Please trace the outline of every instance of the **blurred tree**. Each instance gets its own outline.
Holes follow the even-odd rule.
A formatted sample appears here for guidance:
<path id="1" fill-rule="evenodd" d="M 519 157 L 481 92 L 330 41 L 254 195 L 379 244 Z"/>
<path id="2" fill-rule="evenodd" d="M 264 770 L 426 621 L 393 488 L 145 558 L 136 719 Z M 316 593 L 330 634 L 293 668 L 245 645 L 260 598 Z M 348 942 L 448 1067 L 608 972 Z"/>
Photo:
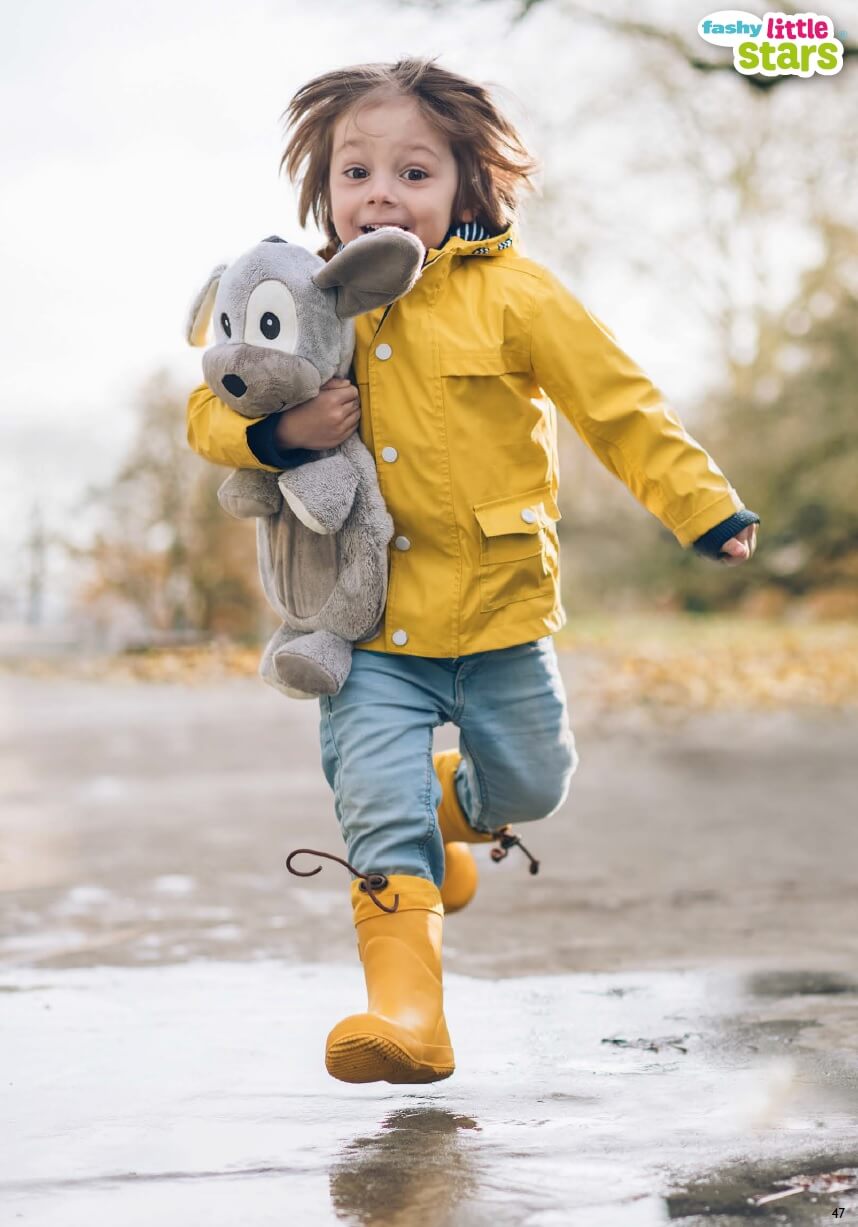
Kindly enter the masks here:
<path id="1" fill-rule="evenodd" d="M 701 41 L 693 44 L 676 32 L 673 23 L 663 25 L 608 13 L 570 0 L 564 0 L 563 9 L 569 15 L 600 24 L 618 34 L 652 42 L 661 46 L 697 72 L 708 73 L 730 73 L 741 82 L 741 88 L 765 93 L 791 80 L 789 76 L 744 75 L 735 72 L 731 53 L 717 55 L 717 50 Z M 537 8 L 550 4 L 554 0 L 518 0 L 518 7 L 512 22 L 522 22 Z M 844 68 L 852 57 L 858 56 L 858 43 L 841 39 L 843 47 Z M 786 14 L 806 12 L 805 7 L 787 4 L 776 11 Z M 683 25 L 696 27 L 696 20 Z M 835 18 L 835 28 L 840 29 L 839 24 Z"/>
<path id="2" fill-rule="evenodd" d="M 841 617 L 858 615 L 858 409 L 858 231 L 824 219 L 819 225 L 826 252 L 821 263 L 803 276 L 798 294 L 784 309 L 760 315 L 758 347 L 737 388 L 725 388 L 714 404 L 713 450 L 732 481 L 761 517 L 764 544 L 750 568 L 711 568 L 686 555 L 657 556 L 648 545 L 641 554 L 634 578 L 645 589 L 674 584 L 686 608 L 704 610 L 743 601 L 763 612 L 777 612 L 788 600 L 802 598 L 813 612 Z"/>
<path id="3" fill-rule="evenodd" d="M 235 520 L 220 509 L 215 494 L 227 471 L 205 463 L 189 449 L 185 436 L 185 393 L 177 388 L 166 371 L 158 371 L 143 386 L 135 403 L 136 428 L 126 457 L 115 477 L 103 486 L 89 488 L 82 502 L 97 524 L 90 544 L 82 547 L 67 543 L 68 552 L 81 564 L 80 605 L 105 631 L 121 621 L 135 637 L 164 639 L 221 633 L 243 639 L 257 639 L 273 621 L 262 596 L 257 574 L 254 524 Z"/>
<path id="4" fill-rule="evenodd" d="M 33 626 L 37 626 L 41 623 L 43 614 L 47 548 L 48 542 L 44 522 L 44 512 L 40 503 L 33 502 L 30 512 L 30 529 L 24 544 L 28 559 L 27 604 L 26 621 Z"/>

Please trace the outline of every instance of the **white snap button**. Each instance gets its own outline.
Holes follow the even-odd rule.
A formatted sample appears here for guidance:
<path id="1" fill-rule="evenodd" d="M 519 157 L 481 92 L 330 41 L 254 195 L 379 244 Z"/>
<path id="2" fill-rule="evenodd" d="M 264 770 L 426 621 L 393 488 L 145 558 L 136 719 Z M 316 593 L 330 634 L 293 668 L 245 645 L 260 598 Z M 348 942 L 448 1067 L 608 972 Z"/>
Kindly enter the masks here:
<path id="1" fill-rule="evenodd" d="M 521 511 L 521 519 L 527 523 L 532 523 L 536 521 L 536 515 L 534 511 L 529 508 L 526 508 Z"/>
<path id="2" fill-rule="evenodd" d="M 411 549 L 411 541 L 405 536 L 397 536 L 395 540 L 395 546 L 398 550 L 405 551 Z"/>
<path id="3" fill-rule="evenodd" d="M 381 343 L 376 347 L 375 356 L 382 360 L 386 360 L 390 358 L 392 353 L 392 349 L 390 345 L 386 343 Z"/>
<path id="4" fill-rule="evenodd" d="M 408 640 L 408 636 L 405 630 L 401 629 L 398 629 L 392 633 L 392 641 L 397 646 L 402 646 L 406 644 Z"/>
<path id="5" fill-rule="evenodd" d="M 384 461 L 391 463 L 395 462 L 399 456 L 397 450 L 393 447 L 388 446 L 383 448 L 381 452 L 381 455 Z"/>

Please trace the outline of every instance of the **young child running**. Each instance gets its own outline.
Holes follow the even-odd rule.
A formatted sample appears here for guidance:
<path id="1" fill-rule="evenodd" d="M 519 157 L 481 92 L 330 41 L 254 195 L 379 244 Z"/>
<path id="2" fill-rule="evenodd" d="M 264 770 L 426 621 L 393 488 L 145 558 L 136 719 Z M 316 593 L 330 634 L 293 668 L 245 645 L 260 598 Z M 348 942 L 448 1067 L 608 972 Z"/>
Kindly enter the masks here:
<path id="1" fill-rule="evenodd" d="M 564 624 L 558 560 L 556 405 L 599 459 L 684 546 L 735 566 L 752 557 L 758 523 L 705 450 L 689 435 L 652 383 L 551 271 L 520 254 L 516 222 L 517 198 L 538 167 L 485 88 L 424 58 L 332 70 L 301 87 L 289 106 L 290 135 L 282 161 L 294 183 L 301 177 L 300 223 L 311 216 L 330 241 L 320 253 L 325 259 L 370 228 L 395 225 L 415 232 L 427 250 L 421 277 L 405 298 L 356 319 L 355 382 L 330 379 L 313 401 L 250 424 L 202 384 L 189 397 L 188 436 L 192 448 L 216 464 L 282 470 L 344 441 L 356 428 L 376 462 L 381 491 L 394 521 L 387 606 L 376 634 L 356 646 L 350 675 L 339 693 L 319 699 L 321 755 L 347 851 L 353 915 L 368 994 L 367 1010 L 338 1022 L 327 1038 L 326 1067 L 345 1082 L 422 1083 L 447 1078 L 455 1067 L 442 996 L 442 918 L 471 900 L 477 875 L 467 844 L 494 842 L 499 856 L 518 841 L 507 825 L 547 818 L 564 803 L 578 760 L 552 637 Z M 459 728 L 459 750 L 432 755 L 433 730 L 447 721 Z"/>

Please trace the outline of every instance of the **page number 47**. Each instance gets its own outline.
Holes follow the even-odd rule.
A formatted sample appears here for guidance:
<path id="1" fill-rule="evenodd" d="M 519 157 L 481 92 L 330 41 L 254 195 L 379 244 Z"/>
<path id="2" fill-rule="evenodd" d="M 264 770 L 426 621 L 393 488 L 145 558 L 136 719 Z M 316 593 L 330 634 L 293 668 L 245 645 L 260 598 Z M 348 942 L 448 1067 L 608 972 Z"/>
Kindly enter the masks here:
<path id="1" fill-rule="evenodd" d="M 843 1218 L 845 1214 L 845 1207 L 837 1207 L 831 1212 L 831 1216 L 837 1218 Z"/>

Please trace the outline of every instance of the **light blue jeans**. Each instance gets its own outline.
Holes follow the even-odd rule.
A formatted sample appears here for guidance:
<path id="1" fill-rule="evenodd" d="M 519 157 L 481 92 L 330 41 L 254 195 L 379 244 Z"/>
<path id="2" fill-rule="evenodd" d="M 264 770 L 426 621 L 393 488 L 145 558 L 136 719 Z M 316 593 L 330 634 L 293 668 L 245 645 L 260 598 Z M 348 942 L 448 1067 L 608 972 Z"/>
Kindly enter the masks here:
<path id="1" fill-rule="evenodd" d="M 449 721 L 458 727 L 461 761 L 455 779 L 457 795 L 469 823 L 483 832 L 552 815 L 564 803 L 578 761 L 552 635 L 503 649 L 452 658 L 414 657 L 355 649 L 350 675 L 338 695 L 320 698 L 320 735 L 323 769 L 334 794 L 335 811 L 346 843 L 348 860 L 362 873 L 406 874 L 427 878 L 440 887 L 444 873 L 444 850 L 436 815 L 442 789 L 433 765 L 433 729 Z"/>

